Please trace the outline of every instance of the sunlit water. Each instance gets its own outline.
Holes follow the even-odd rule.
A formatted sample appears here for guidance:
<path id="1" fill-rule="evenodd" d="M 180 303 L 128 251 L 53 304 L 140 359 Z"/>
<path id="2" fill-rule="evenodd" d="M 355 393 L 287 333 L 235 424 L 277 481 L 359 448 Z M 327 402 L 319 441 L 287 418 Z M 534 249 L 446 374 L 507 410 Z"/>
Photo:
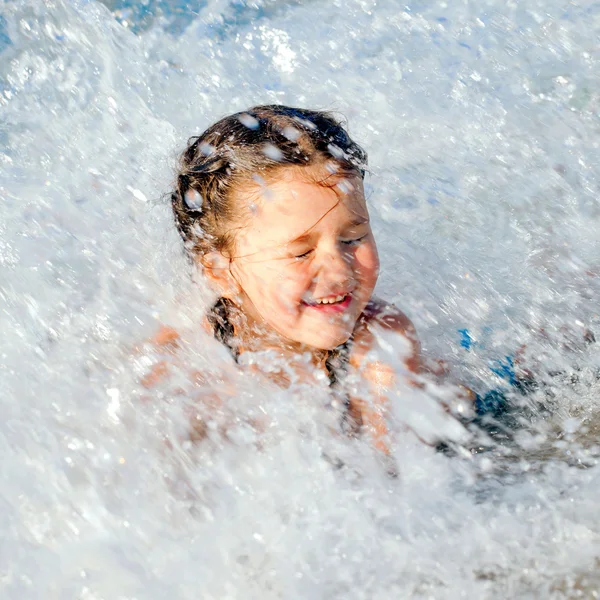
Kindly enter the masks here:
<path id="1" fill-rule="evenodd" d="M 0 591 L 6 599 L 421 598 L 597 597 L 600 550 L 597 350 L 580 344 L 584 328 L 597 322 L 600 141 L 600 4 L 591 2 L 482 0 L 469 2 L 319 1 L 159 1 L 146 3 L 18 0 L 3 4 L 0 20 L 1 192 L 0 248 L 1 398 Z M 502 360 L 526 342 L 529 363 L 546 387 L 524 401 L 522 428 L 511 442 L 471 455 L 474 439 L 460 442 L 451 457 L 404 434 L 393 449 L 400 477 L 393 479 L 366 443 L 335 437 L 325 389 L 275 390 L 255 378 L 237 375 L 225 352 L 196 327 L 207 297 L 201 283 L 193 284 L 163 196 L 169 190 L 175 158 L 187 138 L 228 112 L 271 102 L 339 110 L 370 155 L 369 195 L 383 262 L 378 294 L 400 305 L 416 323 L 427 355 L 448 359 L 456 376 L 481 391 L 503 385 L 487 361 Z M 162 321 L 180 327 L 187 339 L 169 378 L 150 394 L 138 383 L 155 357 L 141 345 Z M 207 443 L 185 444 L 189 415 L 209 391 L 187 377 L 194 370 L 209 374 L 211 391 L 225 399 Z M 422 427 L 446 436 L 457 433 L 423 398 Z M 416 398 L 406 391 L 394 399 L 398 419 L 410 421 Z M 469 350 L 462 346 L 466 327 L 475 342 Z"/>

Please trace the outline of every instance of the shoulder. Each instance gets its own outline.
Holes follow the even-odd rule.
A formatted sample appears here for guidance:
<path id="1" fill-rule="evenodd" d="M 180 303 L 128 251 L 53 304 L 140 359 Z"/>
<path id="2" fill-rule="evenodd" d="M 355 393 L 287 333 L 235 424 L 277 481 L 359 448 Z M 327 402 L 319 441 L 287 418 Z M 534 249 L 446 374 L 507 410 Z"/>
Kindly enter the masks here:
<path id="1" fill-rule="evenodd" d="M 408 350 L 406 360 L 407 367 L 414 372 L 420 371 L 420 346 L 417 334 L 414 326 L 408 317 L 394 305 L 379 299 L 372 299 L 363 312 L 353 335 L 353 363 L 362 362 L 368 352 L 376 346 L 380 333 L 387 332 L 403 337 L 408 343 Z"/>
<path id="2" fill-rule="evenodd" d="M 376 327 L 404 335 L 412 341 L 418 342 L 415 328 L 409 318 L 400 310 L 394 305 L 379 299 L 372 299 L 364 310 L 360 320 L 364 326 L 371 328 Z"/>

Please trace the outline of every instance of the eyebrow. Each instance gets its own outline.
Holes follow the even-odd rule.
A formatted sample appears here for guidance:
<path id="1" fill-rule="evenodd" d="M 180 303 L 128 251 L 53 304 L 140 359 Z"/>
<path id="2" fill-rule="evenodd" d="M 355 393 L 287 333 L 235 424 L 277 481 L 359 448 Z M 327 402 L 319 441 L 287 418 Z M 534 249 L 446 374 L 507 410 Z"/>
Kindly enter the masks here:
<path id="1" fill-rule="evenodd" d="M 348 224 L 348 226 L 352 227 L 353 226 L 357 226 L 369 223 L 370 221 L 369 216 L 363 217 L 356 215 Z"/>

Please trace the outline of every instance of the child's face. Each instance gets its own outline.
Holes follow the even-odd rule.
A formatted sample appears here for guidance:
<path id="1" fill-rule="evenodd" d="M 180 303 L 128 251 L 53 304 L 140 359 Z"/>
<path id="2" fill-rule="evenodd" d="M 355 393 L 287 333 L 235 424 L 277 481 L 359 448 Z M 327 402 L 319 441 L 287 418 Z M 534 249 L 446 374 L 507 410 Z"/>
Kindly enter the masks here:
<path id="1" fill-rule="evenodd" d="M 232 274 L 241 288 L 241 308 L 252 321 L 266 324 L 291 341 L 322 349 L 332 349 L 348 339 L 373 292 L 379 269 L 378 254 L 369 221 L 362 182 L 357 176 L 347 179 L 329 174 L 325 170 L 311 167 L 313 177 L 308 177 L 307 169 L 288 170 L 273 182 L 262 188 L 249 220 L 236 237 L 235 256 L 231 263 Z M 314 182 L 328 178 L 327 185 Z"/>

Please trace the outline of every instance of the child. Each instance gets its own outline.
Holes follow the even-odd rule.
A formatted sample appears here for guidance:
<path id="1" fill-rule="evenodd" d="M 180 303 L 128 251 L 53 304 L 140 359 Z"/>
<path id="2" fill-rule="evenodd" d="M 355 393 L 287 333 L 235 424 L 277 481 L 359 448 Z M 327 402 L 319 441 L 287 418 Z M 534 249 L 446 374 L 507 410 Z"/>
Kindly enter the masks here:
<path id="1" fill-rule="evenodd" d="M 405 374 L 421 372 L 418 340 L 410 320 L 398 309 L 372 297 L 380 266 L 363 189 L 367 156 L 330 114 L 270 104 L 225 117 L 189 143 L 180 160 L 176 186 L 171 196 L 175 222 L 191 259 L 200 267 L 218 298 L 206 317 L 206 324 L 239 363 L 243 353 L 274 349 L 304 381 L 325 373 L 333 387 L 340 388 L 349 370 L 361 374 L 369 384 L 371 401 L 345 396 L 346 422 L 354 435 L 365 431 L 379 450 L 388 453 L 386 418 L 386 392 L 395 382 L 395 369 L 369 356 L 380 334 L 398 336 L 405 344 Z M 177 342 L 176 333 L 164 329 L 159 339 L 170 345 Z M 290 380 L 281 372 L 274 378 L 283 386 Z"/>

